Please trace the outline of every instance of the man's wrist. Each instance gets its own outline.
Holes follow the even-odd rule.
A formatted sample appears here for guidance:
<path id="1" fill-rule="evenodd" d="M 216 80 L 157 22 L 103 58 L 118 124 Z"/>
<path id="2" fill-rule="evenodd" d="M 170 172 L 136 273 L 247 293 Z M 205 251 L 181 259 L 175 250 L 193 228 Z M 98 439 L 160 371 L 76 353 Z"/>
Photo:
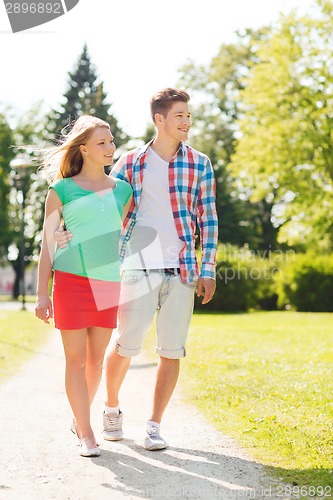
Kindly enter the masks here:
<path id="1" fill-rule="evenodd" d="M 201 269 L 200 278 L 209 278 L 215 280 L 216 280 L 216 270 L 215 265 L 208 264 L 203 264 Z"/>

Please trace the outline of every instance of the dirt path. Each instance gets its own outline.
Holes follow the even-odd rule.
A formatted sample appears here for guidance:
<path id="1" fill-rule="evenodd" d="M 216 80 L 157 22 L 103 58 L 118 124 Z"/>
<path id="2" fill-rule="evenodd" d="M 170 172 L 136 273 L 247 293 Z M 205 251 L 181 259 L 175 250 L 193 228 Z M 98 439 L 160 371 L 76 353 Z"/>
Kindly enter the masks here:
<path id="1" fill-rule="evenodd" d="M 149 411 L 156 367 L 141 355 L 134 359 L 121 393 L 125 438 L 119 442 L 108 442 L 101 440 L 101 456 L 93 459 L 80 457 L 75 437 L 69 430 L 71 414 L 64 390 L 64 358 L 59 333 L 55 331 L 51 334 L 50 340 L 16 376 L 1 386 L 0 421 L 0 499 L 60 500 L 131 499 L 143 498 L 156 499 L 191 498 L 196 500 L 219 499 L 230 500 L 235 499 L 284 498 L 273 493 L 277 485 L 271 478 L 266 477 L 262 466 L 254 462 L 229 438 L 219 433 L 192 407 L 183 404 L 178 389 L 175 393 L 165 415 L 163 426 L 163 435 L 170 445 L 167 450 L 155 452 L 146 451 L 141 446 L 145 422 Z M 100 437 L 104 396 L 104 373 L 103 379 L 92 410 L 92 418 L 96 437 Z"/>

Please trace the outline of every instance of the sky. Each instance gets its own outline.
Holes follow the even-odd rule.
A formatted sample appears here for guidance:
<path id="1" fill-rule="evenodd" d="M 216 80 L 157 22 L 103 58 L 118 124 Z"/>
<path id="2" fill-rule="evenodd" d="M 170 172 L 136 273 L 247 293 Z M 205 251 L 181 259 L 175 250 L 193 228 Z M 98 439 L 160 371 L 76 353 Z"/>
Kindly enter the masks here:
<path id="1" fill-rule="evenodd" d="M 287 13 L 293 8 L 301 12 L 308 12 L 314 0 L 107 0 L 80 0 L 76 7 L 63 16 L 43 25 L 21 32 L 13 34 L 5 11 L 4 2 L 0 2 L 0 46 L 1 66 L 0 89 L 0 111 L 7 105 L 11 106 L 14 116 L 19 116 L 28 110 L 39 100 L 43 100 L 45 108 L 58 106 L 67 88 L 68 72 L 73 70 L 85 43 L 100 80 L 104 81 L 104 89 L 112 106 L 111 110 L 126 133 L 135 136 L 141 136 L 150 122 L 149 109 L 149 97 L 157 91 L 168 86 L 175 86 L 178 78 L 178 69 L 189 60 L 199 64 L 208 64 L 217 53 L 221 44 L 233 41 L 237 30 L 248 27 L 257 28 L 265 24 L 270 24 L 277 20 L 280 12 Z"/>

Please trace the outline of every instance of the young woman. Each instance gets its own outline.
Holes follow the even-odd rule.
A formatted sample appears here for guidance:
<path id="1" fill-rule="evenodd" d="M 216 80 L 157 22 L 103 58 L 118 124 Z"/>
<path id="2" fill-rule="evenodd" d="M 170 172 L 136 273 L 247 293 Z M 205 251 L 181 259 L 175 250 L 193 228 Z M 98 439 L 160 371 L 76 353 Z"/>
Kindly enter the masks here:
<path id="1" fill-rule="evenodd" d="M 113 329 L 116 325 L 120 283 L 119 241 L 122 217 L 126 214 L 132 194 L 132 188 L 124 181 L 115 179 L 105 174 L 104 167 L 112 163 L 116 147 L 108 123 L 91 116 L 81 116 L 75 123 L 60 145 L 47 151 L 44 160 L 44 167 L 52 182 L 46 200 L 42 243 L 38 269 L 37 298 L 35 312 L 36 316 L 47 323 L 54 316 L 55 325 L 61 332 L 66 361 L 65 385 L 67 394 L 74 416 L 73 427 L 80 440 L 80 456 L 96 456 L 101 455 L 90 424 L 90 407 L 100 383 L 104 356 Z M 54 234 L 62 219 L 74 236 L 66 248 L 56 248 Z M 47 291 L 53 268 L 53 304 Z"/>

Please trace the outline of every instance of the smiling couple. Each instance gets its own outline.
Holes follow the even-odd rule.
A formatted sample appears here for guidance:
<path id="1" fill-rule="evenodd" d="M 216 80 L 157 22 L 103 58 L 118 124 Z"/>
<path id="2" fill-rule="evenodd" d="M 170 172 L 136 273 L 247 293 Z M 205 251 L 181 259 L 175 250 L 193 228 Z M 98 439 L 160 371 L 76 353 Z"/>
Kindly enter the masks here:
<path id="1" fill-rule="evenodd" d="M 144 337 L 156 316 L 157 336 L 156 351 L 159 356 L 152 410 L 147 421 L 143 445 L 147 450 L 160 450 L 168 447 L 160 432 L 161 420 L 178 380 L 181 359 L 186 355 L 185 345 L 193 309 L 195 291 L 205 305 L 211 300 L 215 291 L 215 260 L 217 240 L 217 217 L 215 205 L 215 181 L 209 157 L 186 144 L 191 124 L 188 92 L 168 87 L 155 94 L 150 103 L 152 119 L 156 128 L 156 136 L 147 144 L 121 156 L 112 169 L 109 177 L 104 172 L 104 166 L 112 163 L 115 147 L 109 125 L 94 117 L 79 117 L 61 145 L 47 153 L 44 164 L 47 170 L 56 165 L 47 199 L 42 248 L 39 265 L 36 316 L 48 322 L 54 312 L 55 326 L 61 330 L 66 360 L 66 390 L 74 416 L 72 429 L 80 439 L 80 455 L 85 456 L 98 456 L 100 451 L 90 424 L 90 407 L 100 382 L 105 352 L 115 327 L 106 364 L 107 397 L 103 414 L 103 439 L 111 441 L 123 439 L 123 418 L 118 395 L 133 356 L 140 353 Z M 197 227 L 200 235 L 201 264 L 199 269 L 195 245 Z M 53 267 L 54 272 L 53 287 L 53 306 L 47 290 Z M 63 217 L 66 230 L 60 225 Z M 58 246 L 54 256 L 55 238 Z"/>

